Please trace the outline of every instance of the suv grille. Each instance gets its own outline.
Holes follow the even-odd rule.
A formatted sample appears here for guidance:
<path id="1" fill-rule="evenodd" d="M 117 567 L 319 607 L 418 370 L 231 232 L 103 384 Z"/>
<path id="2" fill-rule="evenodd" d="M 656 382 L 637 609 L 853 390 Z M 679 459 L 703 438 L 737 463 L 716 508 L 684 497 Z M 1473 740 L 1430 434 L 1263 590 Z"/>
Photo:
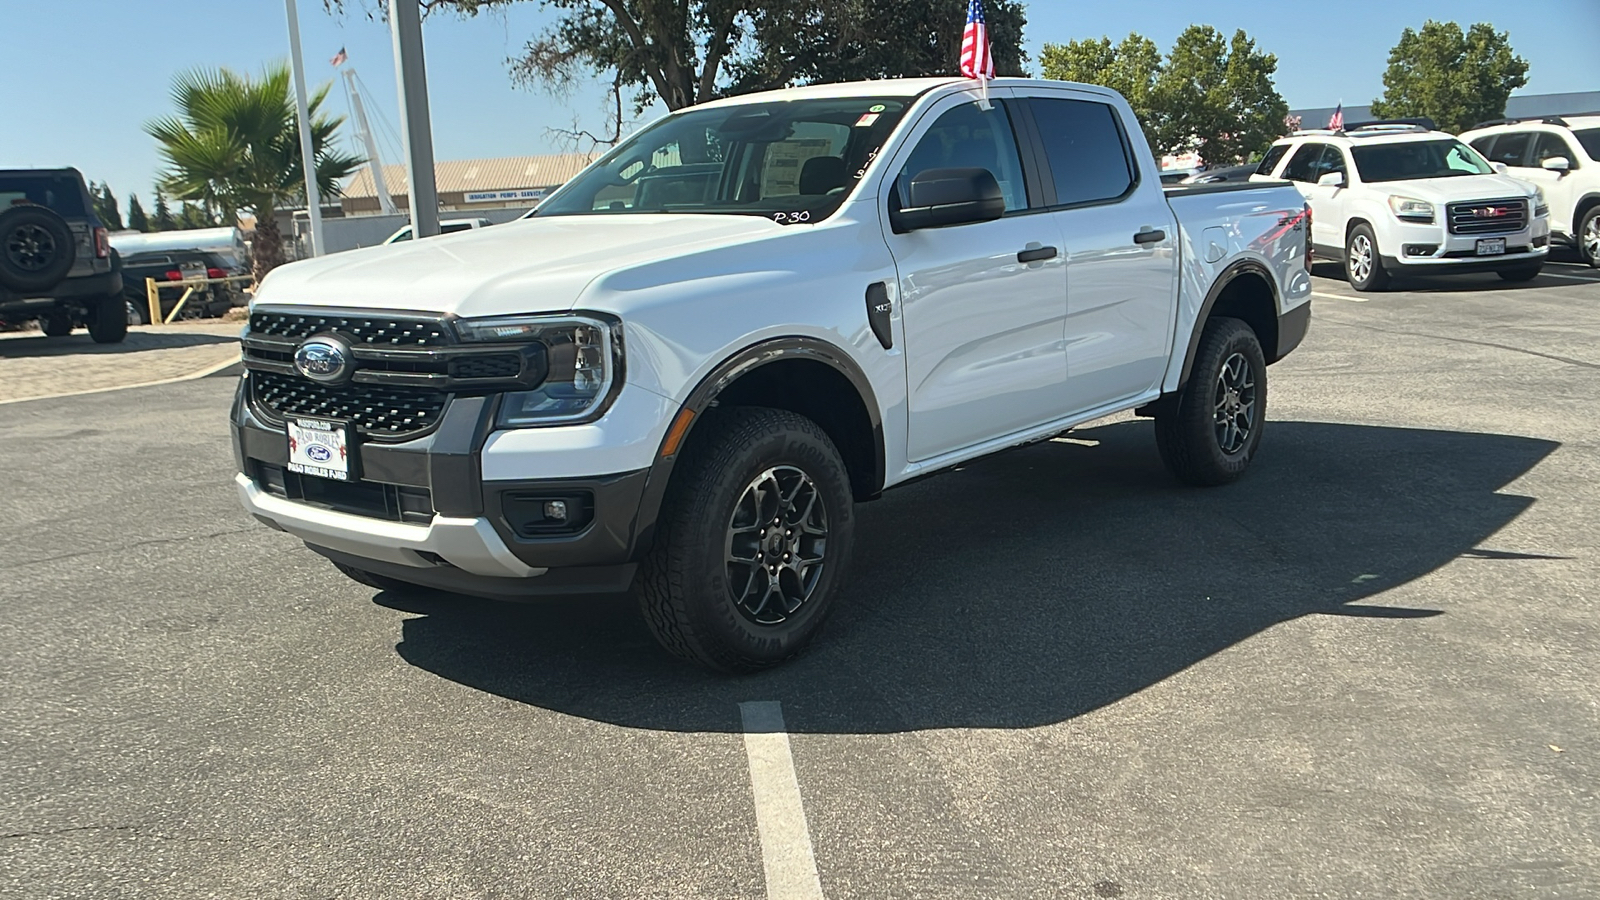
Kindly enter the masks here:
<path id="1" fill-rule="evenodd" d="M 386 316 L 323 315 L 276 312 L 256 312 L 250 318 L 250 331 L 258 335 L 290 339 L 304 338 L 318 333 L 334 331 L 344 335 L 357 345 L 418 347 L 435 347 L 453 342 L 446 325 L 438 319 L 421 318 L 417 319 Z"/>
<path id="2" fill-rule="evenodd" d="M 352 421 L 361 434 L 378 438 L 398 439 L 422 435 L 437 425 L 448 398 L 448 394 L 430 389 L 353 383 L 326 385 L 293 376 L 261 371 L 250 373 L 252 398 L 257 407 L 279 423 L 287 416 L 315 416 Z"/>
<path id="3" fill-rule="evenodd" d="M 1447 210 L 1449 232 L 1457 234 L 1488 234 L 1513 233 L 1527 228 L 1528 220 L 1527 202 L 1522 199 L 1499 200 L 1449 204 Z"/>

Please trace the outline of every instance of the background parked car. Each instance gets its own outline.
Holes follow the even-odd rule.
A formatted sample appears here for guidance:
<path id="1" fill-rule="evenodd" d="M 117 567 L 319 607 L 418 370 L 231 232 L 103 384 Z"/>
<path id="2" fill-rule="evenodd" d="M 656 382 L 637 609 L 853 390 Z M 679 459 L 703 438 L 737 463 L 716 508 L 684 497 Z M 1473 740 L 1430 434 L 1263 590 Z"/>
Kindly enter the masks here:
<path id="1" fill-rule="evenodd" d="M 487 218 L 473 218 L 471 219 L 460 219 L 444 220 L 440 222 L 441 234 L 447 234 L 487 227 L 492 224 Z M 408 224 L 398 230 L 383 242 L 389 244 L 412 239 L 412 226 Z"/>
<path id="2" fill-rule="evenodd" d="M 95 342 L 110 343 L 121 341 L 127 332 L 121 292 L 120 262 L 110 246 L 106 229 L 95 215 L 87 187 L 76 168 L 0 170 L 0 321 L 12 326 L 36 318 L 46 336 L 65 336 L 80 322 L 87 324 Z"/>
<path id="3" fill-rule="evenodd" d="M 132 254 L 123 259 L 123 294 L 126 299 L 130 324 L 149 324 L 150 319 L 146 278 L 157 280 L 162 318 L 169 316 L 187 288 L 181 285 L 161 287 L 162 283 L 180 282 L 186 279 L 214 279 L 247 274 L 220 253 L 197 250 Z M 181 318 L 219 317 L 232 307 L 245 305 L 247 299 L 231 283 L 216 283 L 197 288 L 179 314 Z"/>
<path id="4" fill-rule="evenodd" d="M 1244 165 L 1210 168 L 1201 170 L 1181 180 L 1179 184 L 1203 184 L 1236 181 L 1247 181 L 1257 170 L 1260 162 L 1252 162 Z"/>
<path id="5" fill-rule="evenodd" d="M 1541 187 L 1548 201 L 1551 215 L 1551 238 L 1554 243 L 1577 249 L 1589 266 L 1600 267 L 1600 113 L 1582 115 L 1552 116 L 1534 120 L 1507 120 L 1483 123 L 1460 136 L 1494 164 L 1505 166 L 1510 175 Z"/>

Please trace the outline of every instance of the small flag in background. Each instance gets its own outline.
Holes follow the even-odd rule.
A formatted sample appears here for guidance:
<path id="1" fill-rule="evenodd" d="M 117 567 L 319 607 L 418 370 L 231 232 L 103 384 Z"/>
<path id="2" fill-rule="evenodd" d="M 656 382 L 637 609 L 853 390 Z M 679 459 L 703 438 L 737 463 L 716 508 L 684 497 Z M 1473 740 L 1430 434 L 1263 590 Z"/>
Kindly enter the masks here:
<path id="1" fill-rule="evenodd" d="M 1342 101 L 1341 101 L 1330 119 L 1327 126 L 1328 130 L 1342 130 L 1344 126 L 1344 116 L 1342 110 Z"/>
<path id="2" fill-rule="evenodd" d="M 348 57 L 345 48 L 341 47 L 337 54 L 330 59 L 330 64 L 334 67 L 338 67 L 347 61 Z"/>
<path id="3" fill-rule="evenodd" d="M 995 75 L 994 63 L 990 50 L 990 42 L 981 0 L 970 0 L 966 23 L 960 53 L 960 74 L 968 78 L 985 79 L 993 79 Z"/>

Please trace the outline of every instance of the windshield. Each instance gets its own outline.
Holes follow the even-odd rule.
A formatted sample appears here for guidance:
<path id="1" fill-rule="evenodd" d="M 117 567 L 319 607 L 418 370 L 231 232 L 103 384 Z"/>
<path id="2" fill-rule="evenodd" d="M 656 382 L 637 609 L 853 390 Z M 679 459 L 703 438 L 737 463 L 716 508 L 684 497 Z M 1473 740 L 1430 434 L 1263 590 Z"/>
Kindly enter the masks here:
<path id="1" fill-rule="evenodd" d="M 1574 137 L 1578 140 L 1585 152 L 1591 160 L 1600 161 L 1600 128 L 1589 128 L 1591 129 L 1576 130 L 1572 132 Z"/>
<path id="2" fill-rule="evenodd" d="M 1361 180 L 1369 183 L 1491 174 L 1493 170 L 1476 152 L 1458 140 L 1443 139 L 1430 141 L 1412 141 L 1371 146 L 1352 147 L 1352 155 Z"/>
<path id="3" fill-rule="evenodd" d="M 866 97 L 805 99 L 683 111 L 636 133 L 538 207 L 532 217 L 589 214 L 697 213 L 759 215 L 786 224 L 819 221 L 836 211 L 900 119 L 911 99 Z"/>

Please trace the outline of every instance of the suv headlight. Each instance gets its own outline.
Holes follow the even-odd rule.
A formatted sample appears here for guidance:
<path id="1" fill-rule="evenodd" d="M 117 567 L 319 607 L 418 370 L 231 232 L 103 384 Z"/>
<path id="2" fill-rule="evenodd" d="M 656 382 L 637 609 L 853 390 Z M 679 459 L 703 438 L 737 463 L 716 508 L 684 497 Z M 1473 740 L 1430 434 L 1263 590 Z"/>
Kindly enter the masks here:
<path id="1" fill-rule="evenodd" d="M 1534 216 L 1539 217 L 1548 216 L 1549 210 L 1547 199 L 1541 187 L 1535 186 L 1535 193 L 1533 201 L 1534 209 Z"/>
<path id="2" fill-rule="evenodd" d="M 557 315 L 553 316 L 514 316 L 456 320 L 456 330 L 464 342 L 540 343 L 544 348 L 548 375 L 536 390 L 505 393 L 501 402 L 496 425 L 504 429 L 590 421 L 604 413 L 622 380 L 622 346 L 620 321 L 589 315 Z"/>
<path id="3" fill-rule="evenodd" d="M 1395 216 L 1403 221 L 1425 223 L 1433 223 L 1435 215 L 1435 210 L 1432 203 L 1418 199 L 1399 196 L 1392 196 L 1387 200 Z"/>

